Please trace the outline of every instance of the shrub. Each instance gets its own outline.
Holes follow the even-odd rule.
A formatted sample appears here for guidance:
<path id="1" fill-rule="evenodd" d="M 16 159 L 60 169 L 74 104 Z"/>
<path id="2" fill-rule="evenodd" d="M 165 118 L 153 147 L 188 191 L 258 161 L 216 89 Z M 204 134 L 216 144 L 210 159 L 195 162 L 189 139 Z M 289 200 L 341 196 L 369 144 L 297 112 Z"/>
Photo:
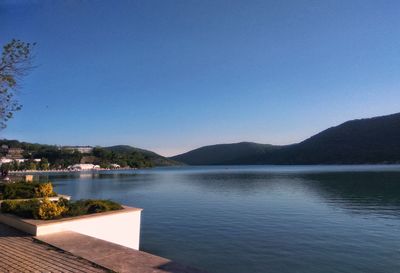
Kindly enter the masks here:
<path id="1" fill-rule="evenodd" d="M 0 193 L 1 191 L 0 198 L 3 199 L 25 199 L 34 198 L 47 197 L 56 196 L 56 194 L 53 190 L 53 187 L 51 183 L 37 183 L 15 182 L 17 183 L 4 184 L 0 186 Z"/>
<path id="2" fill-rule="evenodd" d="M 2 190 L 4 199 L 18 199 L 33 198 L 34 196 L 34 185 L 23 182 L 19 182 L 15 183 L 7 184 L 4 185 Z"/>
<path id="3" fill-rule="evenodd" d="M 2 201 L 1 208 L 1 212 L 5 213 L 14 212 L 16 209 L 18 202 L 16 201 L 4 201 L 3 203 Z"/>
<path id="4" fill-rule="evenodd" d="M 115 202 L 108 200 L 79 200 L 74 202 L 70 202 L 69 206 L 68 216 L 77 216 L 82 215 L 102 212 L 122 209 L 121 205 Z"/>
<path id="5" fill-rule="evenodd" d="M 71 202 L 66 199 L 60 198 L 60 200 L 52 202 L 47 198 L 41 200 L 35 199 L 23 201 L 11 200 L 4 201 L 1 206 L 1 212 L 14 214 L 26 218 L 46 220 L 90 214 L 102 212 L 122 209 L 121 205 L 115 202 L 108 200 L 82 200 Z"/>
<path id="6" fill-rule="evenodd" d="M 50 197 L 54 195 L 53 187 L 51 183 L 39 183 L 41 184 L 37 184 L 34 188 L 36 198 L 37 197 Z"/>
<path id="7" fill-rule="evenodd" d="M 50 201 L 47 197 L 40 202 L 40 204 L 37 210 L 37 217 L 38 219 L 47 220 L 59 218 L 67 209 L 67 208 L 55 202 Z"/>
<path id="8" fill-rule="evenodd" d="M 22 201 L 18 201 L 10 200 L 2 202 L 1 207 L 1 212 L 4 213 L 11 213 L 24 218 L 32 218 L 37 219 L 37 212 L 39 205 L 39 200 L 35 199 L 31 199 L 33 200 Z"/>

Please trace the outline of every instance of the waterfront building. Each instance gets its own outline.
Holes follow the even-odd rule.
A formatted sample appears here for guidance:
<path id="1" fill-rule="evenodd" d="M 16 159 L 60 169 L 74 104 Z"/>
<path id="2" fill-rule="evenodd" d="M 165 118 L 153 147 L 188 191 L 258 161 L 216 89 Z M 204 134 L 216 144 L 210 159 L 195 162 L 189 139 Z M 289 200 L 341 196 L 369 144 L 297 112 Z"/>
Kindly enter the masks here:
<path id="1" fill-rule="evenodd" d="M 74 170 L 92 170 L 99 169 L 100 167 L 99 165 L 89 164 L 75 164 L 67 167 L 69 168 L 67 169 Z"/>
<path id="2" fill-rule="evenodd" d="M 4 157 L 0 159 L 0 165 L 3 164 L 5 164 L 15 162 L 19 164 L 25 162 L 29 161 L 29 159 L 19 158 L 15 159 Z M 33 159 L 33 161 L 37 163 L 41 162 L 41 159 Z"/>
<path id="3" fill-rule="evenodd" d="M 23 155 L 24 150 L 20 148 L 9 148 L 7 151 L 7 153 L 6 158 L 13 159 L 19 159 L 23 158 L 23 157 L 22 153 Z"/>
<path id="4" fill-rule="evenodd" d="M 10 163 L 14 162 L 12 161 L 14 160 L 7 158 L 1 158 L 0 161 L 0 165 Z"/>
<path id="5" fill-rule="evenodd" d="M 89 146 L 65 146 L 61 148 L 63 149 L 73 151 L 77 151 L 81 153 L 86 154 L 91 153 L 93 151 L 93 147 Z"/>

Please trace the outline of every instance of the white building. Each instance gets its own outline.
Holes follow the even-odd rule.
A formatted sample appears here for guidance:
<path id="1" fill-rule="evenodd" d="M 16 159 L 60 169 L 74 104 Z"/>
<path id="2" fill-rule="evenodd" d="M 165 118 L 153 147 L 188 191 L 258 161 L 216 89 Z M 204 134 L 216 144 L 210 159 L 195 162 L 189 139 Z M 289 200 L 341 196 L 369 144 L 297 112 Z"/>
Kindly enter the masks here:
<path id="1" fill-rule="evenodd" d="M 19 164 L 24 162 L 28 160 L 26 159 L 17 159 L 13 160 L 15 161 Z"/>
<path id="2" fill-rule="evenodd" d="M 74 165 L 68 166 L 68 169 L 73 170 L 90 170 L 99 169 L 100 167 L 99 165 L 89 164 L 76 164 Z"/>
<path id="3" fill-rule="evenodd" d="M 89 146 L 63 146 L 65 147 L 61 147 L 66 150 L 77 151 L 84 154 L 91 153 L 93 151 L 93 147 Z"/>
<path id="4" fill-rule="evenodd" d="M 3 164 L 12 163 L 13 161 L 13 159 L 5 158 L 1 158 L 0 161 L 0 165 Z"/>
<path id="5" fill-rule="evenodd" d="M 27 159 L 22 159 L 24 158 L 18 159 L 2 158 L 0 160 L 0 165 L 3 164 L 5 164 L 15 162 L 19 164 L 25 162 L 30 161 Z M 41 159 L 33 159 L 33 161 L 37 163 L 41 162 Z"/>

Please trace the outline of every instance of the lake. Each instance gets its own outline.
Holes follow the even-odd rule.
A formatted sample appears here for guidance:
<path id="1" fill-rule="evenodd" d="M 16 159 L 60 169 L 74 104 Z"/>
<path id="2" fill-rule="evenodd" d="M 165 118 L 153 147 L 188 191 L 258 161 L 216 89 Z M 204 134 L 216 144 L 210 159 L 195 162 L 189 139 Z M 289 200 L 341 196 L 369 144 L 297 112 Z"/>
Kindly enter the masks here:
<path id="1" fill-rule="evenodd" d="M 244 273 L 248 272 L 279 273 L 291 273 L 295 272 L 314 273 L 346 272 L 357 273 L 389 273 L 400 272 L 400 165 L 385 166 L 238 166 L 157 168 L 143 170 L 88 173 L 49 174 L 48 178 L 54 183 L 57 192 L 72 195 L 74 199 L 87 198 L 100 198 L 111 199 L 127 205 L 143 208 L 142 219 L 141 250 L 163 256 L 185 264 L 217 273 Z"/>

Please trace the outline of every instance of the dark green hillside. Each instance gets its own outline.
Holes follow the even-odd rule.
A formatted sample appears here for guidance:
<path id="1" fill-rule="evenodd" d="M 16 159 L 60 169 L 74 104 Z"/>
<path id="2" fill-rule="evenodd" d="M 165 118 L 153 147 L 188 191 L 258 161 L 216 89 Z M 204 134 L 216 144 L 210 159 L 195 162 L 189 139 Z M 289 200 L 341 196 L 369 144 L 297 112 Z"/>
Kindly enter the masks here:
<path id="1" fill-rule="evenodd" d="M 106 147 L 103 149 L 110 151 L 121 154 L 126 154 L 137 153 L 141 154 L 150 160 L 154 166 L 169 166 L 182 164 L 168 158 L 162 156 L 156 153 L 151 151 L 138 148 L 127 145 L 117 145 L 115 146 Z"/>
<path id="2" fill-rule="evenodd" d="M 263 144 L 254 143 L 250 142 L 240 142 L 242 143 L 226 144 L 222 144 L 207 146 L 202 147 L 188 152 L 183 154 L 172 157 L 171 159 L 191 165 L 210 165 L 233 164 L 239 164 L 241 158 L 253 157 L 262 156 L 267 151 L 278 149 L 279 146 L 275 146 Z"/>
<path id="3" fill-rule="evenodd" d="M 396 114 L 366 119 L 354 120 L 346 122 L 338 126 L 332 127 L 317 134 L 299 143 L 285 146 L 275 146 L 258 144 L 244 145 L 246 143 L 216 145 L 203 147 L 172 158 L 174 159 L 192 165 L 255 164 L 347 164 L 390 163 L 400 163 L 400 113 Z"/>
<path id="4" fill-rule="evenodd" d="M 87 154 L 83 154 L 77 151 L 69 150 L 59 146 L 51 145 L 35 144 L 24 142 L 20 142 L 16 140 L 0 140 L 0 146 L 5 145 L 11 148 L 20 148 L 24 150 L 22 154 L 23 158 L 28 159 L 44 159 L 44 162 L 48 162 L 51 169 L 65 168 L 71 165 L 81 163 L 90 163 L 97 164 L 103 167 L 108 167 L 114 163 L 118 164 L 123 167 L 141 167 L 164 166 L 177 165 L 178 163 L 157 154 L 153 152 L 129 146 L 123 145 L 108 147 L 95 147 L 91 153 Z M 12 169 L 18 168 L 22 170 L 24 169 L 41 168 L 40 164 L 36 164 L 31 160 L 28 167 L 26 163 L 22 163 L 17 166 L 12 165 Z M 1 156 L 6 156 L 7 152 L 7 149 L 0 149 Z"/>
<path id="5" fill-rule="evenodd" d="M 400 113 L 391 115 L 366 119 L 354 120 L 346 122 L 338 126 L 330 128 L 321 132 L 298 144 L 287 147 L 278 154 L 265 161 L 280 163 L 309 164 L 322 164 L 327 163 L 332 164 L 339 163 L 344 164 L 367 163 L 391 163 L 400 162 Z"/>

